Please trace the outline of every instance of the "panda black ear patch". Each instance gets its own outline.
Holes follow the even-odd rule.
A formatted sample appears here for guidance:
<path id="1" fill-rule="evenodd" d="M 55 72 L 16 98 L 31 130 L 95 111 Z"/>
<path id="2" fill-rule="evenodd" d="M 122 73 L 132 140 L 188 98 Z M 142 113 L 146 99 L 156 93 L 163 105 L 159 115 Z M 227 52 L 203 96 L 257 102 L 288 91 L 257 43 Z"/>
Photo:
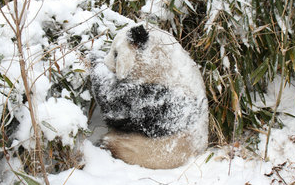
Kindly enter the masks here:
<path id="1" fill-rule="evenodd" d="M 148 33 L 143 26 L 144 25 L 139 25 L 141 26 L 133 27 L 127 32 L 127 36 L 129 43 L 139 48 L 140 49 L 144 49 L 144 46 L 147 41 L 148 41 L 149 35 Z"/>

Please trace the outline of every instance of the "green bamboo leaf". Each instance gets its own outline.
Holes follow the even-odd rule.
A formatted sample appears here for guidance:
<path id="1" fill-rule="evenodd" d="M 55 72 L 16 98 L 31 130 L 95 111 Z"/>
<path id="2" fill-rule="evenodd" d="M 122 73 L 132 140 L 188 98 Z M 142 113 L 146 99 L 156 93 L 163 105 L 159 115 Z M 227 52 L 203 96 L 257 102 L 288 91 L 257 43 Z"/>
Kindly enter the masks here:
<path id="1" fill-rule="evenodd" d="M 283 112 L 284 114 L 293 118 L 295 118 L 295 115 L 285 112 Z"/>
<path id="2" fill-rule="evenodd" d="M 9 86 L 11 89 L 13 86 L 13 84 L 7 76 L 3 75 L 3 77 L 6 82 Z"/>
<path id="3" fill-rule="evenodd" d="M 267 58 L 251 75 L 250 76 L 251 79 L 255 78 L 253 84 L 254 85 L 264 76 L 266 71 L 267 71 L 268 67 L 269 61 Z"/>
<path id="4" fill-rule="evenodd" d="M 12 172 L 19 176 L 23 178 L 27 183 L 29 185 L 42 185 L 40 183 L 36 181 L 32 178 L 24 174 L 14 171 Z"/>
<path id="5" fill-rule="evenodd" d="M 279 16 L 282 16 L 284 9 L 284 8 L 281 1 L 277 0 L 275 1 L 275 5 L 279 13 Z"/>
<path id="6" fill-rule="evenodd" d="M 80 69 L 75 69 L 74 72 L 84 73 L 85 71 L 86 70 Z"/>
<path id="7" fill-rule="evenodd" d="M 171 0 L 169 7 L 170 10 L 173 11 L 175 0 Z"/>
<path id="8" fill-rule="evenodd" d="M 264 110 L 263 108 L 262 112 L 265 113 L 263 114 L 269 117 L 270 119 L 272 117 L 273 113 L 267 110 Z"/>
<path id="9" fill-rule="evenodd" d="M 125 24 L 117 26 L 116 27 L 116 31 L 120 30 L 127 26 L 128 24 L 129 23 L 125 23 Z"/>
<path id="10" fill-rule="evenodd" d="M 7 76 L 5 75 L 0 74 L 0 79 L 5 81 L 8 85 L 11 89 L 13 86 L 13 84 Z"/>
<path id="11" fill-rule="evenodd" d="M 213 152 L 209 154 L 205 161 L 205 163 L 208 163 L 213 156 L 214 156 L 214 152 Z"/>
<path id="12" fill-rule="evenodd" d="M 18 181 L 13 184 L 15 185 L 20 185 L 21 183 L 21 181 Z"/>
<path id="13" fill-rule="evenodd" d="M 271 52 L 271 53 L 275 53 L 275 49 L 274 48 L 276 47 L 274 42 L 273 41 L 273 37 L 270 36 L 270 34 L 265 34 L 264 36 L 266 40 L 268 47 L 269 50 L 270 48 Z"/>

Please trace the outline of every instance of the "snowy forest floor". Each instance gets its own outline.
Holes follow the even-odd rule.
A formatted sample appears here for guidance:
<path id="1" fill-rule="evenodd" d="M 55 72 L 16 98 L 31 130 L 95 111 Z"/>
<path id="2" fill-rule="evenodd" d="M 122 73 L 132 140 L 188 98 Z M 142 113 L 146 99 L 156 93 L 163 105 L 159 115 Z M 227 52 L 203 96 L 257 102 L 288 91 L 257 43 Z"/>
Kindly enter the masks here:
<path id="1" fill-rule="evenodd" d="M 129 165 L 120 160 L 112 158 L 109 152 L 94 146 L 90 140 L 94 140 L 99 137 L 94 135 L 90 139 L 85 141 L 80 145 L 84 154 L 84 162 L 85 166 L 83 170 L 71 169 L 56 175 L 50 175 L 49 177 L 51 184 L 56 185 L 61 184 L 66 181 L 70 185 L 78 185 L 84 183 L 91 184 L 146 185 L 167 185 L 181 185 L 188 184 L 199 185 L 219 184 L 234 185 L 241 184 L 245 185 L 284 184 L 293 185 L 295 181 L 295 158 L 294 154 L 295 144 L 294 138 L 295 128 L 295 118 L 285 115 L 279 116 L 284 125 L 284 129 L 273 129 L 269 145 L 269 159 L 267 162 L 263 160 L 266 138 L 265 134 L 259 134 L 260 142 L 258 148 L 257 153 L 252 152 L 242 145 L 234 146 L 234 154 L 231 161 L 231 154 L 232 146 L 225 146 L 218 148 L 216 147 L 208 148 L 206 152 L 201 155 L 191 159 L 186 165 L 175 169 L 167 170 L 153 170 L 147 169 L 134 165 Z M 295 115 L 295 98 L 294 94 L 295 90 L 294 86 L 287 86 L 284 90 L 281 104 L 279 111 Z M 276 100 L 280 79 L 277 79 L 269 85 L 266 97 L 267 106 L 273 106 Z M 94 119 L 101 121 L 98 114 Z"/>

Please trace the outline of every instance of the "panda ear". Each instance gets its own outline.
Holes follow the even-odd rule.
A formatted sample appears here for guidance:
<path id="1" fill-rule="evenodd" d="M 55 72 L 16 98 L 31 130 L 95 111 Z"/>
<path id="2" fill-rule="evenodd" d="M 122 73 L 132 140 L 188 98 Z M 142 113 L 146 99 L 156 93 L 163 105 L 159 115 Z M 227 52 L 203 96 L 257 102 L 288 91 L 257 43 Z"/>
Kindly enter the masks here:
<path id="1" fill-rule="evenodd" d="M 143 26 L 144 25 L 139 25 L 141 26 L 133 27 L 127 32 L 127 39 L 129 42 L 131 44 L 136 47 L 140 49 L 144 49 L 144 46 L 148 40 L 149 36 L 148 32 L 147 32 Z"/>

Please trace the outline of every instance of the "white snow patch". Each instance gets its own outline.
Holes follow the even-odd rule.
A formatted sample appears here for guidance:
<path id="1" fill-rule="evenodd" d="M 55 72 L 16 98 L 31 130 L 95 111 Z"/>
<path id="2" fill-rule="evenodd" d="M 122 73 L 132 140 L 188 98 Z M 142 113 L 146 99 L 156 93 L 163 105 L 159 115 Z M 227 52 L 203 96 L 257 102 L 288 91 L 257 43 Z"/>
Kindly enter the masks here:
<path id="1" fill-rule="evenodd" d="M 172 13 L 169 9 L 169 6 L 171 1 L 155 0 L 147 0 L 146 3 L 141 9 L 142 12 L 150 16 L 157 16 L 160 20 L 165 21 L 169 20 L 173 20 L 174 16 L 173 11 Z M 184 13 L 187 13 L 187 9 L 183 5 L 185 2 L 193 11 L 194 9 L 190 2 L 185 0 L 184 1 L 182 0 L 175 0 L 174 2 L 174 6 L 179 10 Z"/>
<path id="2" fill-rule="evenodd" d="M 81 98 L 83 98 L 85 100 L 90 101 L 91 100 L 91 96 L 89 90 L 88 90 L 84 91 L 84 92 L 80 94 Z"/>
<path id="3" fill-rule="evenodd" d="M 271 181 L 264 174 L 269 173 L 271 170 L 272 164 L 257 160 L 245 160 L 240 157 L 236 157 L 232 160 L 231 171 L 230 175 L 228 175 L 229 167 L 229 161 L 228 156 L 226 153 L 227 149 L 210 149 L 205 153 L 193 159 L 186 165 L 175 169 L 167 170 L 154 170 L 142 168 L 136 165 L 129 165 L 120 160 L 112 158 L 109 152 L 93 146 L 90 141 L 85 141 L 82 148 L 86 166 L 81 171 L 76 169 L 70 177 L 69 176 L 73 169 L 68 170 L 57 175 L 50 175 L 49 179 L 52 185 L 63 183 L 68 176 L 69 178 L 67 184 L 70 185 L 77 185 L 81 183 L 81 179 L 83 179 L 83 183 L 92 184 L 97 184 L 97 183 L 113 185 L 123 185 L 127 184 L 138 185 L 148 185 L 161 183 L 166 184 L 178 185 L 185 184 L 227 184 L 231 185 L 248 183 L 253 184 L 269 184 Z M 213 157 L 206 163 L 207 157 L 214 152 Z"/>
<path id="4" fill-rule="evenodd" d="M 73 146 L 74 142 L 73 136 L 76 136 L 79 130 L 79 129 L 86 130 L 87 128 L 87 118 L 79 107 L 69 100 L 62 98 L 54 99 L 56 98 L 50 98 L 48 101 L 38 106 L 38 113 L 37 113 L 41 128 L 46 138 L 51 141 L 57 137 L 60 137 L 64 145 L 68 145 Z"/>
<path id="5" fill-rule="evenodd" d="M 11 157 L 11 158 L 8 165 L 7 161 L 4 157 L 1 161 L 0 159 L 0 185 L 3 185 L 14 184 L 15 181 L 19 179 L 15 176 L 15 175 L 11 170 L 11 168 L 16 171 L 22 171 L 23 168 L 22 163 L 19 158 L 15 157 Z"/>
<path id="6" fill-rule="evenodd" d="M 295 156 L 289 151 L 293 151 L 295 148 L 295 143 L 292 139 L 295 135 L 295 120 L 293 117 L 286 115 L 282 114 L 277 117 L 283 122 L 284 126 L 282 129 L 276 128 L 272 128 L 270 140 L 268 148 L 268 156 L 271 161 L 275 164 L 279 164 L 284 162 L 288 160 L 295 162 Z M 295 115 L 295 95 L 294 97 L 295 88 L 293 84 L 288 84 L 284 87 L 281 102 L 278 108 L 278 112 L 287 113 L 292 114 L 290 115 Z M 257 102 L 257 106 L 262 107 L 270 107 L 274 108 L 276 100 L 278 95 L 281 77 L 277 77 L 274 81 L 269 84 L 268 91 L 265 96 L 266 102 L 266 106 L 261 102 Z M 262 156 L 264 155 L 266 140 L 266 135 L 260 134 L 261 141 L 259 144 L 259 148 Z"/>

